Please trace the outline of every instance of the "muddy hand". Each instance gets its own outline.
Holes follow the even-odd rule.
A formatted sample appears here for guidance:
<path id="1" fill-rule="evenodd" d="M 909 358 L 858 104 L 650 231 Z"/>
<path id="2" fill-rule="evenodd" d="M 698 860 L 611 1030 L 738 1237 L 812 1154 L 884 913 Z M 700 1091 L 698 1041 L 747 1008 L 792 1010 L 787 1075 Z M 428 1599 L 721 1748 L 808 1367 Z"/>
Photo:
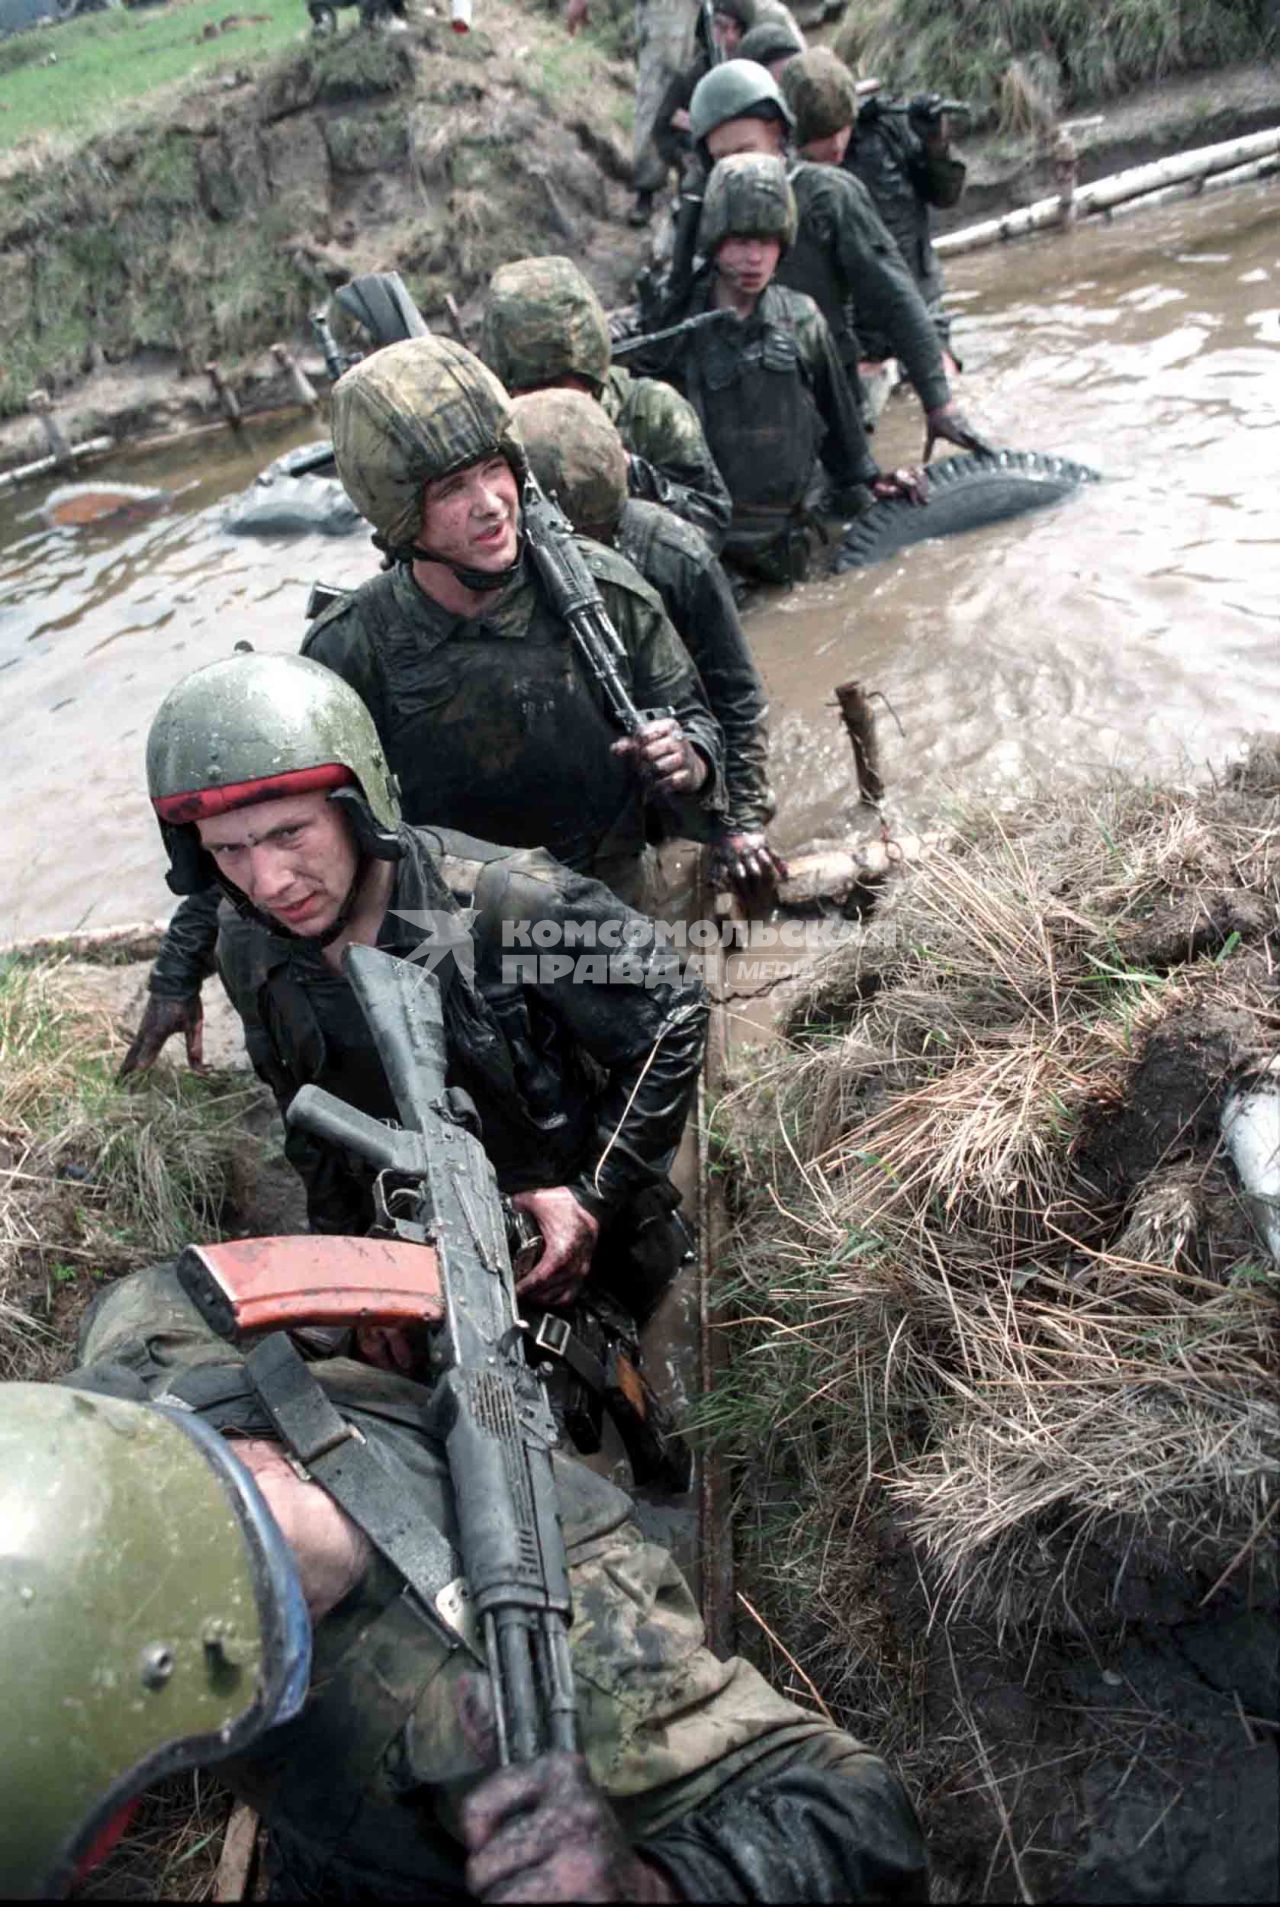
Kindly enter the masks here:
<path id="1" fill-rule="evenodd" d="M 953 443 L 961 449 L 982 455 L 993 455 L 993 446 L 975 430 L 957 404 L 949 403 L 926 412 L 926 435 L 923 462 L 929 463 L 935 442 L 942 440 Z"/>
<path id="2" fill-rule="evenodd" d="M 358 1350 L 364 1360 L 386 1371 L 411 1374 L 420 1361 L 412 1339 L 401 1326 L 361 1325 L 356 1328 L 355 1335 Z"/>
<path id="3" fill-rule="evenodd" d="M 542 1255 L 517 1283 L 518 1296 L 541 1307 L 563 1307 L 572 1303 L 587 1276 L 600 1224 L 566 1185 L 516 1194 L 511 1203 L 529 1214 L 538 1226 L 544 1239 Z"/>
<path id="4" fill-rule="evenodd" d="M 680 795 L 697 791 L 705 780 L 708 772 L 707 764 L 685 737 L 678 722 L 673 717 L 663 717 L 650 723 L 638 734 L 612 744 L 612 754 L 633 758 L 642 776 L 656 792 L 667 795 Z"/>
<path id="5" fill-rule="evenodd" d="M 730 887 L 744 904 L 765 903 L 771 898 L 779 881 L 787 877 L 787 865 L 773 852 L 763 831 L 740 830 L 724 833 L 713 845 L 711 861 L 711 879 L 714 887 Z"/>
<path id="6" fill-rule="evenodd" d="M 908 466 L 890 473 L 883 473 L 871 482 L 870 489 L 878 500 L 902 499 L 921 505 L 928 501 L 929 484 L 926 472 L 920 466 Z"/>
<path id="7" fill-rule="evenodd" d="M 497 1771 L 473 1789 L 462 1804 L 461 1829 L 467 1850 L 466 1883 L 468 1894 L 485 1902 L 671 1902 L 677 1897 L 663 1873 L 633 1852 L 607 1799 L 590 1780 L 583 1757 L 558 1753 Z"/>
<path id="8" fill-rule="evenodd" d="M 199 993 L 183 998 L 168 998 L 149 994 L 141 1023 L 127 1051 L 116 1076 L 118 1082 L 137 1072 L 144 1072 L 152 1067 L 166 1042 L 177 1032 L 184 1033 L 188 1061 L 193 1070 L 203 1070 L 203 1010 Z"/>

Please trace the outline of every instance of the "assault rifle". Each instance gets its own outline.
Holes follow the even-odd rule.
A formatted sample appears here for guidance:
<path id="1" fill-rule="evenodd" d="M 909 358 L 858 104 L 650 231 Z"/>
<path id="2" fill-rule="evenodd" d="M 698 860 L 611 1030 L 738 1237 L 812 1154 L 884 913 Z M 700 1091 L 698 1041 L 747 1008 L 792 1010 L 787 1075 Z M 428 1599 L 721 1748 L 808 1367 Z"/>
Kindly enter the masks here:
<path id="1" fill-rule="evenodd" d="M 711 0 L 700 0 L 698 11 L 697 35 L 707 56 L 710 66 L 713 67 L 723 62 L 725 56 L 715 37 L 713 20 L 714 10 Z"/>
<path id="2" fill-rule="evenodd" d="M 728 308 L 720 308 L 695 314 L 673 325 L 639 336 L 626 338 L 612 347 L 613 362 L 625 361 L 648 350 L 674 341 L 702 330 L 722 327 L 727 322 L 736 322 L 736 314 Z"/>
<path id="3" fill-rule="evenodd" d="M 971 117 L 972 109 L 966 102 L 945 98 L 935 93 L 920 93 L 906 101 L 874 95 L 866 100 L 859 109 L 858 117 L 873 125 L 876 118 L 882 115 L 902 116 L 927 126 L 936 126 L 944 115 Z"/>
<path id="4" fill-rule="evenodd" d="M 288 1109 L 288 1123 L 358 1154 L 379 1169 L 374 1199 L 387 1240 L 307 1239 L 316 1261 L 315 1279 L 274 1280 L 250 1249 L 273 1240 L 187 1251 L 178 1265 L 183 1285 L 223 1336 L 266 1325 L 340 1322 L 433 1323 L 430 1427 L 444 1442 L 456 1505 L 462 1575 L 493 1685 L 499 1756 L 502 1765 L 577 1746 L 577 1723 L 568 1633 L 571 1611 L 567 1565 L 551 1462 L 557 1432 L 543 1386 L 527 1363 L 500 1196 L 468 1098 L 446 1086 L 446 1047 L 438 980 L 420 967 L 358 944 L 347 949 L 342 966 L 361 1006 L 400 1115 L 399 1128 L 373 1118 L 314 1085 L 301 1087 Z M 247 1364 L 264 1404 L 303 1462 L 338 1500 L 361 1464 L 361 1442 L 341 1417 L 327 1434 L 317 1421 L 314 1380 L 302 1424 L 315 1449 L 288 1433 L 287 1405 L 309 1375 L 283 1331 L 256 1347 Z M 357 1519 L 418 1591 L 429 1615 L 447 1608 L 441 1597 L 458 1588 L 454 1560 L 442 1537 L 411 1518 L 376 1460 L 362 1505 L 375 1498 L 373 1517 Z M 344 1247 L 345 1282 L 324 1274 L 323 1259 Z M 283 1371 L 282 1388 L 273 1391 L 267 1379 Z"/>
<path id="5" fill-rule="evenodd" d="M 610 618 L 597 583 L 574 540 L 573 530 L 554 498 L 548 498 L 531 474 L 526 483 L 522 500 L 523 527 L 529 552 L 553 608 L 564 618 L 583 663 L 598 685 L 608 715 L 627 737 L 635 737 L 656 720 L 673 716 L 671 708 L 641 713 L 632 698 L 620 666 L 627 662 L 626 652 Z"/>

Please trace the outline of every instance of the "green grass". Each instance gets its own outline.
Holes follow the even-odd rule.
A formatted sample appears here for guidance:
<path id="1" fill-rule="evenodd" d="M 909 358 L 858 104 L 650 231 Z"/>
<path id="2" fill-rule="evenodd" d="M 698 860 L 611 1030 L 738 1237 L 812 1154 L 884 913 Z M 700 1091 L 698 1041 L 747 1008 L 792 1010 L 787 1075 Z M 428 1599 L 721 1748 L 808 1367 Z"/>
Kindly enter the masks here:
<path id="1" fill-rule="evenodd" d="M 0 149 L 13 148 L 42 135 L 77 140 L 108 128 L 138 107 L 149 108 L 162 88 L 259 62 L 310 36 L 304 0 L 181 0 L 165 7 L 98 13 L 47 29 L 35 29 L 4 43 L 0 50 Z M 244 23 L 203 40 L 203 29 L 234 17 Z"/>

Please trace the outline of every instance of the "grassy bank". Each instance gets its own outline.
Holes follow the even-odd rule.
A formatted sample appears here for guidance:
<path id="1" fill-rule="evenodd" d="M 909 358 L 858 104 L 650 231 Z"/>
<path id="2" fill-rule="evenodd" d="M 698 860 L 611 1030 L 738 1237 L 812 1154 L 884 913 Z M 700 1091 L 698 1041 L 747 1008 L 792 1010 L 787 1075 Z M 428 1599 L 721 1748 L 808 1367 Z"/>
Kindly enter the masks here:
<path id="1" fill-rule="evenodd" d="M 1276 17 L 1264 0 L 1128 0 L 1102 7 L 1083 0 L 965 0 L 950 6 L 935 0 L 850 0 L 835 39 L 843 58 L 905 93 L 932 89 L 970 102 L 980 125 L 998 119 L 1017 131 L 1054 109 L 1117 97 L 1133 87 L 1182 73 L 1265 56 L 1276 44 Z"/>
<path id="2" fill-rule="evenodd" d="M 951 845 L 928 856 L 864 937 L 817 969 L 786 1035 L 719 1111 L 736 1208 L 730 1305 L 734 1378 L 711 1400 L 706 1419 L 737 1468 L 745 1591 L 820 1699 L 903 1760 L 936 1842 L 960 1847 L 961 1886 L 985 1896 L 1001 1856 L 1013 1894 L 1032 1898 L 1023 1848 L 1055 1837 L 1031 1812 L 1046 1796 L 1024 1767 L 992 1775 L 1002 1728 L 1032 1763 L 1089 1765 L 1083 1736 L 1063 1732 L 1065 1659 L 1052 1665 L 1057 1690 L 1031 1714 L 1026 1688 L 1062 1637 L 1086 1648 L 1163 1608 L 1180 1623 L 1275 1596 L 1273 1508 L 1280 1475 L 1280 1411 L 1276 1399 L 1280 1280 L 1253 1231 L 1218 1125 L 1229 1087 L 1278 1047 L 1274 952 L 1280 905 L 1280 761 L 1273 746 L 1234 784 L 1199 793 L 1132 787 L 962 817 Z M 974 1716 L 999 1681 L 992 1737 Z M 1079 1825 L 1065 1785 L 1052 1807 Z"/>
<path id="3" fill-rule="evenodd" d="M 306 35 L 309 24 L 302 0 L 253 0 L 243 13 L 230 10 L 226 0 L 178 0 L 177 4 L 135 11 L 126 8 L 87 15 L 52 28 L 28 31 L 0 42 L 0 151 L 23 144 L 36 136 L 67 140 L 84 139 L 145 109 L 148 115 L 164 109 L 163 89 L 235 68 L 255 66 Z"/>

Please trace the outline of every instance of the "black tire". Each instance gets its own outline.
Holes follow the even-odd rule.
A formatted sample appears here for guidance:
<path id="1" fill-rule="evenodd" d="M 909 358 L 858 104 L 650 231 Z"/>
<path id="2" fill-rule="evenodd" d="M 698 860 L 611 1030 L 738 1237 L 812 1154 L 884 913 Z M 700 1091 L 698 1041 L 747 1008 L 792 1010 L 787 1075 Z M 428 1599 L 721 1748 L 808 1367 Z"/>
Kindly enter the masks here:
<path id="1" fill-rule="evenodd" d="M 833 566 L 836 572 L 869 566 L 921 541 L 973 529 L 1030 512 L 1061 500 L 1084 483 L 1099 480 L 1096 472 L 1064 458 L 1039 453 L 1002 450 L 988 456 L 966 455 L 947 458 L 929 466 L 930 495 L 924 507 L 897 499 L 874 503 L 849 529 Z"/>

